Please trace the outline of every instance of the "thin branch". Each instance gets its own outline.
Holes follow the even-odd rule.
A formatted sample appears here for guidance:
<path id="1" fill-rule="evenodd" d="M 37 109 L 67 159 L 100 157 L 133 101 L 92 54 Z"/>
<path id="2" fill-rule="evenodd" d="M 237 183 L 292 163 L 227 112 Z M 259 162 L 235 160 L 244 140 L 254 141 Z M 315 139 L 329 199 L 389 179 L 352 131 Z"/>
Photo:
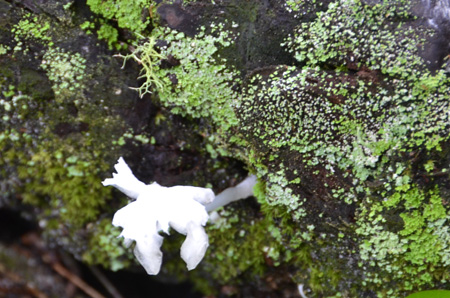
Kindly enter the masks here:
<path id="1" fill-rule="evenodd" d="M 67 279 L 72 283 L 75 285 L 92 298 L 105 298 L 105 297 L 93 288 L 90 286 L 79 277 L 76 275 L 72 273 L 61 264 L 58 262 L 52 262 L 50 255 L 46 254 L 44 254 L 42 258 L 47 263 L 49 263 L 56 272 Z"/>

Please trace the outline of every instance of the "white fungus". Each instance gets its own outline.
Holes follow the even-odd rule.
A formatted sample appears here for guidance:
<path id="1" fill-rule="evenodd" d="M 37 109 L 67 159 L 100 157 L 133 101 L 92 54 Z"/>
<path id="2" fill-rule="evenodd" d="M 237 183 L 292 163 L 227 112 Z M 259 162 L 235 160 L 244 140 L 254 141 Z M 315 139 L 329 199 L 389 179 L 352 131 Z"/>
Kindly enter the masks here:
<path id="1" fill-rule="evenodd" d="M 129 246 L 135 240 L 134 254 L 149 275 L 155 275 L 159 273 L 162 261 L 162 253 L 160 249 L 164 238 L 159 234 L 160 230 L 169 235 L 169 227 L 186 236 L 185 240 L 181 247 L 181 258 L 186 262 L 188 270 L 195 269 L 203 258 L 209 245 L 208 237 L 204 229 L 209 217 L 207 211 L 211 211 L 232 202 L 252 195 L 256 180 L 256 176 L 251 176 L 236 186 L 226 189 L 216 197 L 211 189 L 191 186 L 182 186 L 164 187 L 155 182 L 147 185 L 137 179 L 121 156 L 114 167 L 117 173 L 113 173 L 113 178 L 106 179 L 101 183 L 105 186 L 113 186 L 134 200 L 116 212 L 113 219 L 112 224 L 123 228 L 120 236 L 124 237 L 125 244 Z"/>
<path id="2" fill-rule="evenodd" d="M 130 203 L 116 212 L 113 219 L 113 225 L 122 227 L 123 231 L 120 236 L 124 237 L 126 244 L 131 244 L 133 239 L 136 243 L 134 254 L 149 275 L 155 275 L 159 273 L 162 260 L 162 253 L 160 249 L 164 238 L 157 232 L 162 231 L 169 235 L 169 227 L 187 236 L 181 248 L 181 257 L 186 262 L 188 270 L 194 269 L 202 259 L 209 244 L 207 235 L 203 227 L 208 220 L 208 215 L 203 204 L 211 202 L 214 198 L 214 194 L 211 189 L 187 186 L 163 187 L 156 183 L 146 185 L 135 177 L 124 160 L 120 158 L 115 166 L 117 173 L 113 177 L 102 182 L 103 186 L 114 186 L 135 201 Z"/>

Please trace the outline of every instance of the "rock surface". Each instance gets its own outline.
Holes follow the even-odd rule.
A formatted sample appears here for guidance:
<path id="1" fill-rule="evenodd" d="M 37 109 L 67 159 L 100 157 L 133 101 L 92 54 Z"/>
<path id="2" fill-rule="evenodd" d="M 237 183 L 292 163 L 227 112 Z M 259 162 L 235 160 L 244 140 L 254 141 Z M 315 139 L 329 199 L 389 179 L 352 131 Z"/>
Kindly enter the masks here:
<path id="1" fill-rule="evenodd" d="M 250 171 L 259 177 L 254 199 L 236 202 L 219 210 L 220 219 L 206 228 L 211 245 L 200 267 L 187 274 L 177 255 L 181 238 L 171 235 L 162 247 L 165 257 L 161 279 L 189 279 L 206 294 L 242 297 L 298 297 L 297 285 L 303 284 L 307 297 L 402 297 L 419 289 L 448 288 L 450 257 L 449 192 L 450 81 L 446 72 L 447 57 L 450 53 L 445 1 L 395 1 L 388 4 L 378 1 L 206 1 L 136 1 L 127 7 L 119 0 L 64 1 L 56 3 L 0 0 L 0 123 L 1 207 L 21 209 L 40 224 L 49 242 L 57 243 L 87 263 L 97 263 L 114 270 L 134 265 L 129 253 L 115 237 L 119 233 L 110 224 L 112 213 L 125 203 L 120 194 L 101 187 L 100 181 L 108 175 L 117 157 L 123 155 L 140 180 L 168 186 L 180 184 L 212 187 L 216 193 L 239 182 Z M 128 56 L 124 69 L 117 53 L 141 58 L 145 53 L 160 53 L 165 59 L 150 57 L 150 64 L 136 63 Z M 139 87 L 147 77 L 155 81 L 144 98 L 128 87 Z M 153 39 L 155 47 L 145 48 Z"/>

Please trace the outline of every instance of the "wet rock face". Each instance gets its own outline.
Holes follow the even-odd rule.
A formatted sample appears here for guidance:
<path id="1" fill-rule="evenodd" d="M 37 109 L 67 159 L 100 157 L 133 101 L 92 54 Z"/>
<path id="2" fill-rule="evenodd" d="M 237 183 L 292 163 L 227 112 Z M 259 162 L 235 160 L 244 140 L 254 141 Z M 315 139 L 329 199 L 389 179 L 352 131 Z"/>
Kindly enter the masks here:
<path id="1" fill-rule="evenodd" d="M 287 233 L 280 237 L 289 253 L 299 254 L 298 247 L 292 248 L 292 239 L 302 239 L 304 245 L 310 248 L 308 261 L 317 265 L 307 277 L 294 268 L 292 275 L 298 274 L 298 280 L 306 281 L 317 296 L 339 292 L 349 296 L 383 297 L 396 291 L 405 293 L 428 283 L 429 274 L 416 265 L 421 262 L 420 250 L 410 249 L 437 238 L 435 229 L 427 230 L 425 226 L 444 223 L 448 174 L 434 175 L 442 170 L 443 163 L 435 164 L 433 160 L 446 160 L 448 155 L 448 139 L 429 132 L 447 131 L 448 107 L 445 93 L 449 86 L 446 75 L 441 71 L 448 48 L 443 20 L 441 28 L 431 28 L 432 23 L 422 17 L 416 20 L 407 5 L 401 2 L 385 5 L 379 1 L 354 2 L 340 1 L 316 9 L 299 8 L 297 26 L 285 44 L 291 51 L 283 58 L 274 53 L 282 47 L 270 47 L 272 36 L 264 25 L 266 18 L 260 7 L 272 7 L 277 20 L 282 19 L 270 2 L 259 3 L 247 10 L 249 14 L 230 31 L 241 32 L 232 48 L 239 58 L 231 59 L 246 76 L 244 82 L 237 88 L 241 93 L 235 110 L 238 123 L 236 130 L 245 141 L 249 162 L 264 182 L 264 195 L 258 196 L 262 209 L 271 214 L 279 214 L 271 228 Z M 445 250 L 434 252 L 436 262 L 426 260 L 441 273 L 446 269 Z M 423 222 L 425 231 L 418 242 L 415 234 L 410 228 L 413 222 Z M 252 48 L 256 43 L 272 53 L 269 66 L 257 58 L 265 56 L 261 49 Z M 436 213 L 418 217 L 410 208 L 434 208 Z M 284 251 L 271 242 L 270 259 L 277 260 Z M 264 35 L 265 41 L 253 38 L 253 33 L 245 30 L 261 23 L 261 31 L 253 31 Z M 438 147 L 429 143 L 425 151 L 418 149 L 435 137 L 440 139 Z M 373 286 L 348 289 L 349 281 Z M 234 9 L 222 2 L 221 10 L 228 16 Z M 427 168 L 434 178 L 430 179 L 419 168 Z M 309 18 L 303 11 L 322 12 Z M 421 205 L 409 206 L 413 198 L 419 199 Z M 384 246 L 401 248 L 397 251 L 385 251 Z M 430 16 L 434 21 L 443 16 L 434 12 Z M 286 27 L 280 24 L 277 33 L 281 35 Z M 408 273 L 395 269 L 406 265 Z M 321 288 L 324 283 L 332 286 L 333 290 Z M 414 287 L 407 283 L 404 278 L 414 280 Z M 412 247 L 402 245 L 411 241 L 415 243 Z M 194 4 L 186 10 L 196 11 Z M 441 243 L 448 241 L 442 234 Z M 379 280 L 390 280 L 385 285 Z M 376 293 L 373 288 L 383 289 Z"/>
<path id="2" fill-rule="evenodd" d="M 117 209 L 122 203 L 118 195 L 109 207 L 105 204 L 113 198 L 111 191 L 106 191 L 99 182 L 110 172 L 115 160 L 122 155 L 127 157 L 138 176 L 148 182 L 155 180 L 165 185 L 198 183 L 203 186 L 207 177 L 219 180 L 219 189 L 228 187 L 227 173 L 202 170 L 227 160 L 213 161 L 201 150 L 202 139 L 196 132 L 197 122 L 174 116 L 154 103 L 152 96 L 140 98 L 137 92 L 129 88 L 138 85 L 139 66 L 129 62 L 122 70 L 123 60 L 113 56 L 113 52 L 93 34 L 86 33 L 79 27 L 93 15 L 83 3 L 69 1 L 54 3 L 25 1 L 14 3 L 0 1 L 0 112 L 3 117 L 0 121 L 2 161 L 0 205 L 20 207 L 23 202 L 34 205 L 32 209 L 23 209 L 32 217 L 40 221 L 51 242 L 56 242 L 80 258 L 87 249 L 89 232 L 99 232 L 88 228 L 96 221 Z M 238 165 L 236 171 L 242 174 L 242 165 Z"/>
<path id="3" fill-rule="evenodd" d="M 435 71 L 439 69 L 444 65 L 447 65 L 448 59 L 447 57 L 450 53 L 450 3 L 446 0 L 430 1 L 432 0 L 423 0 L 417 2 L 416 7 L 417 7 L 414 11 L 416 15 L 420 17 L 421 23 L 435 31 L 435 33 L 433 37 L 429 39 L 424 48 L 422 56 L 426 62 L 430 70 Z"/>
<path id="4" fill-rule="evenodd" d="M 298 284 L 303 284 L 308 297 L 320 297 L 340 293 L 345 297 L 382 297 L 403 296 L 422 287 L 437 286 L 448 277 L 448 215 L 447 199 L 449 187 L 448 78 L 441 70 L 449 52 L 446 1 L 414 2 L 410 11 L 404 2 L 352 1 L 223 1 L 160 1 L 151 7 L 137 7 L 135 19 L 156 14 L 160 16 L 138 28 L 148 39 L 155 38 L 155 53 L 168 55 L 154 67 L 162 87 L 139 99 L 137 91 L 128 89 L 143 84 L 141 65 L 129 59 L 122 70 L 122 60 L 96 37 L 112 28 L 117 34 L 116 44 L 124 56 L 147 42 L 147 38 L 128 49 L 124 45 L 132 34 L 124 28 L 118 28 L 120 12 L 110 18 L 100 12 L 92 21 L 88 6 L 81 2 L 51 3 L 23 1 L 16 5 L 0 0 L 0 109 L 3 117 L 0 121 L 0 148 L 3 154 L 0 188 L 2 205 L 17 205 L 23 201 L 32 204 L 34 216 L 39 219 L 50 238 L 86 261 L 118 269 L 130 265 L 126 249 L 121 246 L 109 222 L 114 210 L 123 205 L 122 197 L 102 188 L 99 182 L 108 176 L 117 157 L 123 155 L 138 178 L 147 183 L 155 180 L 162 185 L 191 184 L 202 187 L 210 183 L 217 192 L 238 182 L 249 170 L 259 175 L 254 200 L 236 202 L 220 211 L 221 221 L 207 227 L 211 246 L 193 279 L 205 292 L 220 288 L 224 294 L 247 293 L 251 296 L 272 295 L 294 296 Z M 179 246 L 175 237 L 165 242 L 168 272 L 184 272 L 177 262 Z M 104 0 L 98 3 L 107 6 L 116 2 Z"/>
<path id="5" fill-rule="evenodd" d="M 184 8 L 179 4 L 164 4 L 159 7 L 157 11 L 161 18 L 166 24 L 169 28 L 177 30 L 185 33 L 189 36 L 193 36 L 197 33 L 198 23 L 197 17 L 193 15 Z"/>
<path id="6" fill-rule="evenodd" d="M 285 7 L 284 3 L 277 1 L 225 1 L 215 4 L 205 1 L 198 1 L 185 6 L 178 4 L 163 4 L 158 8 L 158 12 L 167 26 L 192 36 L 197 33 L 200 26 L 209 27 L 211 23 L 220 23 L 224 22 L 236 24 L 231 30 L 239 36 L 236 43 L 224 53 L 232 64 L 237 66 L 240 71 L 248 72 L 261 67 L 280 64 L 292 64 L 293 60 L 281 45 L 283 41 L 292 30 L 296 22 L 289 14 Z M 312 18 L 315 12 L 309 12 L 304 18 Z"/>

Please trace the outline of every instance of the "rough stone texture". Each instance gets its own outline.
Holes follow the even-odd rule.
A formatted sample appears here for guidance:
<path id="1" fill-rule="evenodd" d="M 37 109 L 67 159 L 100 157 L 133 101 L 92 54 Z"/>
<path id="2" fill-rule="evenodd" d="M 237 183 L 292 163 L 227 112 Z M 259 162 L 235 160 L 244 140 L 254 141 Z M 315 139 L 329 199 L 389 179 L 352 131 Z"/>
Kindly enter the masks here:
<path id="1" fill-rule="evenodd" d="M 178 184 L 211 185 L 216 192 L 236 183 L 245 176 L 245 168 L 259 176 L 254 199 L 236 202 L 219 211 L 221 219 L 207 228 L 211 243 L 206 257 L 197 270 L 187 273 L 177 254 L 181 237 L 170 236 L 163 246 L 165 261 L 160 279 L 189 278 L 203 292 L 240 297 L 298 297 L 297 284 L 303 284 L 308 297 L 399 297 L 424 288 L 448 288 L 448 277 L 450 237 L 448 209 L 449 181 L 449 79 L 444 71 L 448 49 L 448 20 L 434 9 L 441 2 L 398 1 L 388 4 L 377 1 L 237 1 L 162 1 L 138 8 L 134 17 L 152 16 L 150 24 L 140 33 L 145 39 L 126 48 L 132 33 L 106 14 L 93 15 L 82 1 L 67 1 L 52 5 L 37 1 L 0 2 L 0 74 L 2 110 L 0 148 L 4 154 L 0 160 L 3 194 L 0 201 L 4 206 L 22 206 L 22 201 L 33 206 L 26 211 L 40 221 L 49 240 L 58 243 L 87 262 L 118 269 L 131 265 L 129 254 L 114 237 L 119 232 L 108 225 L 112 212 L 124 203 L 118 194 L 98 187 L 121 154 L 140 180 L 169 186 Z M 154 74 L 161 86 L 142 98 L 128 86 L 139 86 L 140 66 L 129 58 L 122 70 L 121 61 L 96 34 L 105 23 L 116 30 L 120 45 L 122 55 L 145 52 L 146 39 L 155 38 L 156 50 L 167 57 L 154 65 Z M 100 2 L 88 2 L 92 10 L 100 11 L 117 1 Z"/>

